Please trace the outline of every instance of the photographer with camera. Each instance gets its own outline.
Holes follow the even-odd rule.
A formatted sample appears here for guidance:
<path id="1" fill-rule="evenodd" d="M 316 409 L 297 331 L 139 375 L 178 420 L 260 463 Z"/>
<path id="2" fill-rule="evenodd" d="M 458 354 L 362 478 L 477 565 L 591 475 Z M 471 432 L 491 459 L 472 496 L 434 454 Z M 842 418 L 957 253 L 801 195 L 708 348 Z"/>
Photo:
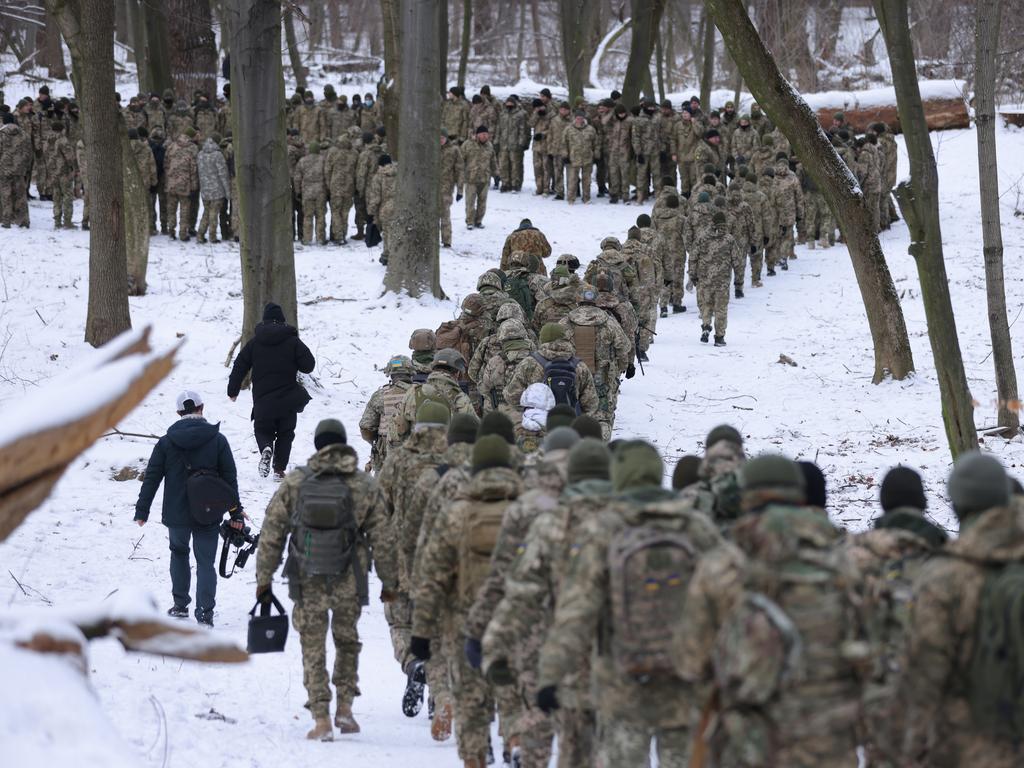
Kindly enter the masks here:
<path id="1" fill-rule="evenodd" d="M 347 444 L 346 430 L 337 419 L 326 419 L 317 426 L 314 439 L 316 451 L 305 466 L 288 473 L 268 506 L 259 539 L 256 568 L 256 600 L 265 605 L 273 602 L 272 579 L 281 561 L 287 541 L 288 556 L 283 574 L 288 579 L 289 595 L 294 603 L 292 622 L 300 637 L 308 708 L 316 722 L 306 738 L 330 742 L 334 736 L 330 715 L 331 695 L 326 665 L 326 634 L 330 626 L 336 650 L 333 677 L 338 701 L 333 725 L 343 734 L 360 732 L 352 713 L 352 702 L 358 691 L 358 658 L 361 647 L 356 626 L 363 606 L 368 604 L 368 574 L 370 556 L 382 584 L 381 602 L 393 602 L 398 590 L 397 550 L 379 486 L 373 477 L 359 470 L 358 454 Z"/>
<path id="2" fill-rule="evenodd" d="M 161 522 L 168 528 L 171 556 L 170 563 L 173 603 L 167 614 L 177 618 L 187 617 L 190 602 L 191 570 L 189 555 L 190 539 L 195 553 L 197 581 L 195 617 L 199 623 L 212 627 L 217 583 L 215 564 L 221 516 L 229 509 L 231 516 L 230 527 L 243 529 L 243 515 L 238 500 L 236 468 L 228 441 L 219 431 L 219 426 L 205 421 L 201 396 L 192 390 L 185 390 L 176 398 L 178 419 L 158 441 L 148 462 L 135 511 L 135 522 L 141 527 L 148 521 L 152 504 L 162 481 L 164 486 Z M 189 486 L 197 480 L 215 483 L 223 489 L 226 508 L 197 520 L 195 509 L 198 496 Z"/>

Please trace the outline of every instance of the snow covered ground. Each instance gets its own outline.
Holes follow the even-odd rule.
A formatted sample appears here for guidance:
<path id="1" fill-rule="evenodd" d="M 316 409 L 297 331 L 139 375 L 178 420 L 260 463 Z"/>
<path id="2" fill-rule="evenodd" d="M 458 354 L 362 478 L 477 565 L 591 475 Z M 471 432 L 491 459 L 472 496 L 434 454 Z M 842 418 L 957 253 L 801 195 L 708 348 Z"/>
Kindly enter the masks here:
<path id="1" fill-rule="evenodd" d="M 692 295 L 686 314 L 661 321 L 646 374 L 625 384 L 616 434 L 649 438 L 666 454 L 668 471 L 680 455 L 701 450 L 701 439 L 717 423 L 730 422 L 743 430 L 751 454 L 773 449 L 819 462 L 828 476 L 832 517 L 853 529 L 863 528 L 876 512 L 877 484 L 886 469 L 900 462 L 923 469 L 934 518 L 946 526 L 954 525 L 943 485 L 949 462 L 915 266 L 906 252 L 908 236 L 901 222 L 882 238 L 909 326 L 918 373 L 910 380 L 871 385 L 873 357 L 859 294 L 844 247 L 800 251 L 790 270 L 731 304 L 727 349 L 702 345 Z M 403 678 L 394 662 L 380 604 L 374 603 L 362 616 L 361 696 L 354 707 L 364 732 L 334 745 L 309 744 L 297 637 L 292 636 L 286 654 L 254 658 L 246 667 L 217 667 L 127 655 L 112 640 L 93 644 L 92 681 L 119 734 L 137 751 L 140 766 L 269 767 L 283 765 L 457 766 L 454 745 L 432 743 L 425 716 L 409 721 L 399 712 Z M 318 418 L 340 416 L 362 457 L 369 455 L 355 425 L 366 400 L 385 379 L 377 370 L 393 353 L 405 352 L 411 330 L 452 318 L 480 272 L 497 262 L 504 236 L 526 216 L 547 233 L 556 254 L 572 251 L 586 264 L 604 235 L 622 236 L 642 209 L 599 201 L 571 207 L 524 193 L 490 196 L 485 230 L 465 231 L 459 205 L 453 209 L 455 248 L 442 253 L 443 284 L 451 302 L 381 295 L 382 266 L 363 244 L 296 250 L 301 332 L 318 358 L 316 374 L 323 387 L 300 419 L 294 459 L 300 461 L 312 451 L 312 432 Z M 0 548 L 0 606 L 71 605 L 98 601 L 127 585 L 142 586 L 170 604 L 166 533 L 155 521 L 140 531 L 131 521 L 139 483 L 112 479 L 123 466 L 143 468 L 153 440 L 111 437 L 102 440 L 69 470 L 53 497 Z M 166 382 L 120 426 L 126 433 L 161 434 L 174 419 L 174 395 L 185 386 L 199 391 L 234 448 L 246 505 L 258 525 L 275 483 L 258 478 L 247 394 L 234 404 L 227 400 L 225 358 L 239 331 L 242 313 L 237 245 L 179 244 L 159 236 L 152 243 L 147 296 L 130 300 L 134 324 L 154 324 L 157 349 L 185 338 L 179 365 Z M 82 341 L 87 289 L 88 233 L 53 231 L 49 204 L 33 202 L 31 230 L 2 230 L 0 244 L 0 408 L 7 419 L 35 386 L 92 354 Z M 974 131 L 936 134 L 950 284 L 979 427 L 994 424 L 996 414 L 981 249 Z M 1024 131 L 998 129 L 1009 319 L 1024 312 L 1024 221 L 1013 216 L 1024 176 Z M 219 587 L 216 631 L 244 640 L 254 581 L 252 564 Z M 35 766 L 33 739 L 0 742 L 0 765 Z M 987 440 L 987 446 L 1016 472 L 1024 452 L 1020 441 Z M 1013 325 L 1015 349 L 1024 350 L 1024 324 Z M 798 367 L 778 364 L 780 353 L 793 358 Z M 88 765 L 85 756 L 66 765 Z"/>

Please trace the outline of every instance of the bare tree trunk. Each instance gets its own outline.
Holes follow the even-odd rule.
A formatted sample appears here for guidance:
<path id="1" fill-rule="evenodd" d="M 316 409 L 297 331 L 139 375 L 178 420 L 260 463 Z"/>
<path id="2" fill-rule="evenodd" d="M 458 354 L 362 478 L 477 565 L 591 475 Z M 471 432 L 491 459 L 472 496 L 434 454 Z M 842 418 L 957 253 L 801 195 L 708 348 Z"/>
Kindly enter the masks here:
<path id="1" fill-rule="evenodd" d="M 816 55 L 824 61 L 831 62 L 835 57 L 837 47 L 844 4 L 843 0 L 818 0 L 815 10 L 815 35 Z"/>
<path id="2" fill-rule="evenodd" d="M 101 346 L 131 327 L 126 273 L 122 139 L 124 125 L 114 99 L 114 6 L 107 0 L 46 0 L 46 6 L 57 22 L 72 54 L 75 87 L 84 122 L 84 140 L 91 205 L 89 288 L 85 341 L 94 346 Z"/>
<path id="3" fill-rule="evenodd" d="M 240 242 L 243 297 L 242 342 L 250 338 L 267 302 L 272 301 L 281 305 L 288 321 L 297 324 L 296 284 L 291 222 L 292 208 L 285 128 L 285 97 L 281 55 L 282 17 L 280 0 L 225 0 L 230 30 L 232 122 L 240 211 Z"/>
<path id="4" fill-rule="evenodd" d="M 447 81 L 449 39 L 448 16 L 448 0 L 438 0 L 437 7 L 438 20 L 437 24 L 439 49 L 438 53 L 439 73 L 439 88 L 438 93 L 445 93 L 448 87 Z"/>
<path id="5" fill-rule="evenodd" d="M 754 97 L 770 118 L 784 133 L 837 216 L 846 240 L 864 304 L 874 347 L 875 359 L 874 381 L 879 383 L 887 374 L 902 380 L 913 370 L 913 359 L 901 306 L 880 245 L 856 181 L 825 135 L 811 110 L 786 81 L 748 16 L 743 0 L 707 0 L 707 6 Z"/>
<path id="6" fill-rule="evenodd" d="M 380 0 L 384 34 L 384 84 L 382 101 L 383 119 L 387 135 L 392 138 L 388 145 L 393 158 L 397 160 L 400 156 L 400 146 L 395 137 L 399 136 L 400 127 L 401 61 L 404 53 L 401 47 L 402 22 L 401 13 L 401 0 Z"/>
<path id="7" fill-rule="evenodd" d="M 209 0 L 167 0 L 170 60 L 173 87 L 178 97 L 192 103 L 194 91 L 201 90 L 212 100 L 216 93 L 217 63 L 217 53 L 212 25 L 212 18 Z"/>
<path id="8" fill-rule="evenodd" d="M 874 5 L 889 55 L 900 120 L 910 161 L 911 177 L 897 187 L 896 195 L 911 235 L 910 252 L 917 264 L 929 334 L 939 385 L 947 436 L 953 458 L 977 448 L 977 435 L 974 422 L 973 403 L 964 368 L 944 263 L 938 202 L 938 174 L 919 89 L 906 0 L 875 0 Z"/>
<path id="9" fill-rule="evenodd" d="M 286 42 L 290 65 L 292 69 L 296 87 L 305 89 L 307 87 L 306 70 L 303 64 L 297 40 L 294 23 L 294 14 L 290 8 L 284 12 L 283 21 Z"/>
<path id="10" fill-rule="evenodd" d="M 670 93 L 673 89 L 674 80 L 673 77 L 675 65 L 674 24 L 670 13 L 667 20 L 665 51 L 665 91 Z"/>
<path id="11" fill-rule="evenodd" d="M 315 0 L 308 5 L 308 52 L 312 52 L 314 49 L 322 44 L 324 23 L 325 17 L 323 3 Z"/>
<path id="12" fill-rule="evenodd" d="M 538 6 L 538 0 L 531 0 L 531 21 L 538 65 L 537 77 L 542 80 L 547 76 L 548 68 L 547 61 L 545 55 L 543 42 L 541 34 L 540 14 Z"/>
<path id="13" fill-rule="evenodd" d="M 462 25 L 460 44 L 460 52 L 457 83 L 460 88 L 465 87 L 472 28 L 472 20 L 473 0 L 463 0 Z"/>
<path id="14" fill-rule="evenodd" d="M 648 88 L 646 96 L 653 98 L 655 93 L 646 84 L 650 82 L 650 61 L 654 49 L 655 35 L 667 0 L 634 0 L 633 4 L 631 48 L 622 91 L 622 102 L 629 107 L 638 103 L 642 88 Z"/>
<path id="15" fill-rule="evenodd" d="M 140 92 L 148 93 L 154 90 L 150 80 L 150 70 L 148 60 L 146 25 L 146 4 L 138 0 L 127 0 L 129 21 L 132 27 L 132 35 L 134 47 L 134 55 Z"/>
<path id="16" fill-rule="evenodd" d="M 149 81 L 153 90 L 159 93 L 174 86 L 171 74 L 169 46 L 169 36 L 166 11 L 166 0 L 146 0 L 144 4 L 146 9 L 145 15 L 147 42 L 147 60 L 149 72 Z"/>
<path id="17" fill-rule="evenodd" d="M 438 0 L 401 0 L 401 78 L 404 97 L 401 101 L 398 140 L 400 157 L 415 158 L 415 162 L 399 162 L 394 207 L 399 216 L 387 223 L 391 244 L 385 280 L 386 289 L 393 292 L 406 291 L 414 297 L 428 293 L 441 298 L 438 229 L 439 224 L 440 146 L 440 102 L 436 88 L 440 56 L 438 51 L 439 35 L 435 25 L 439 23 Z"/>
<path id="18" fill-rule="evenodd" d="M 341 0 L 329 0 L 328 5 L 328 16 L 330 31 L 330 43 L 332 48 L 337 51 L 341 49 L 343 44 L 343 31 L 340 7 Z"/>
<path id="19" fill-rule="evenodd" d="M 42 50 L 43 60 L 42 64 L 47 68 L 49 77 L 53 79 L 67 80 L 68 76 L 64 60 L 59 27 L 51 14 L 47 13 L 45 17 L 45 26 L 39 30 L 44 36 L 44 42 L 39 46 Z"/>
<path id="20" fill-rule="evenodd" d="M 519 14 L 518 33 L 516 41 L 516 73 L 518 82 L 518 76 L 522 69 L 524 60 L 525 50 L 526 20 L 526 0 L 519 0 Z"/>
<path id="21" fill-rule="evenodd" d="M 710 110 L 711 91 L 713 86 L 715 55 L 715 25 L 709 17 L 705 26 L 702 47 L 702 68 L 700 97 L 702 109 Z"/>
<path id="22" fill-rule="evenodd" d="M 665 77 L 664 73 L 665 65 L 665 57 L 660 29 L 657 29 L 655 39 L 655 56 L 656 68 L 657 88 L 660 102 L 665 100 Z"/>
<path id="23" fill-rule="evenodd" d="M 589 30 L 592 23 L 592 16 L 596 11 L 596 4 L 591 0 L 559 0 L 560 26 L 569 103 L 573 104 L 577 98 L 582 97 L 589 71 L 590 58 L 587 53 Z"/>
<path id="24" fill-rule="evenodd" d="M 131 35 L 131 27 L 128 20 L 127 0 L 114 0 L 115 4 L 115 41 L 126 46 L 130 49 L 133 45 Z M 132 57 L 129 53 L 129 61 Z"/>
<path id="25" fill-rule="evenodd" d="M 141 173 L 129 147 L 127 132 L 123 132 L 121 138 L 123 163 L 124 211 L 126 262 L 129 294 L 133 296 L 145 295 L 147 288 L 147 277 L 150 230 L 149 203 L 149 190 L 143 186 Z"/>
<path id="26" fill-rule="evenodd" d="M 998 412 L 998 425 L 1014 435 L 1020 430 L 1020 424 L 1016 406 L 1018 391 L 1007 313 L 1004 278 L 1003 249 L 999 200 L 997 153 L 995 131 L 995 110 L 996 56 L 1002 11 L 1002 0 L 977 0 L 976 23 L 975 112 L 976 118 L 983 244 L 989 321 L 999 405 Z"/>

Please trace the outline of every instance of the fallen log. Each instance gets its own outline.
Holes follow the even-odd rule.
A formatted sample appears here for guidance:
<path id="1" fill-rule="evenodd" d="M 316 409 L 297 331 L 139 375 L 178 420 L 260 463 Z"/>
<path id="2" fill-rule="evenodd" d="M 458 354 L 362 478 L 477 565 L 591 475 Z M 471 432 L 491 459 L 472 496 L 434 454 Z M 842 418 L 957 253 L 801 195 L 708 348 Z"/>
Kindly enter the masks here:
<path id="1" fill-rule="evenodd" d="M 831 125 L 836 112 L 842 112 L 845 120 L 856 133 L 866 132 L 873 123 L 883 122 L 891 133 L 901 132 L 894 88 L 889 87 L 862 91 L 834 91 L 804 95 L 805 99 L 814 111 L 821 125 L 827 130 Z M 969 128 L 970 118 L 964 95 L 964 84 L 959 81 L 921 81 L 920 85 L 927 123 L 930 131 L 936 131 Z"/>

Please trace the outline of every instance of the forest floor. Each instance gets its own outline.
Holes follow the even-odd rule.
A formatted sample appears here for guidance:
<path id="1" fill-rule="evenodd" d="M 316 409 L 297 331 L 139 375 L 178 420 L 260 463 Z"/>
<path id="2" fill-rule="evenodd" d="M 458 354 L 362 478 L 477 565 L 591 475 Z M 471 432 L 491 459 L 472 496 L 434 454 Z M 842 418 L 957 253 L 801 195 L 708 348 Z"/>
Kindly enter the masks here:
<path id="1" fill-rule="evenodd" d="M 667 473 L 683 453 L 699 453 L 709 428 L 726 421 L 743 431 L 750 455 L 773 450 L 820 463 L 829 481 L 829 513 L 838 524 L 862 530 L 877 512 L 878 483 L 887 469 L 901 462 L 923 471 L 933 519 L 954 528 L 944 485 L 950 463 L 915 265 L 907 253 L 908 233 L 902 221 L 881 237 L 907 321 L 918 372 L 909 379 L 872 385 L 873 356 L 865 315 L 846 249 L 811 250 L 801 246 L 790 270 L 729 305 L 728 348 L 701 345 L 694 298 L 687 295 L 688 312 L 661 321 L 646 373 L 624 384 L 615 436 L 651 439 L 665 456 Z M 298 637 L 292 636 L 285 654 L 255 658 L 245 667 L 220 667 L 125 654 L 113 641 L 94 643 L 89 671 L 102 707 L 145 766 L 270 768 L 283 765 L 457 766 L 454 743 L 433 744 L 425 714 L 409 721 L 399 711 L 404 678 L 394 662 L 380 604 L 374 601 L 362 616 L 361 696 L 354 707 L 363 732 L 334 744 L 308 744 Z M 316 377 L 322 387 L 300 419 L 293 464 L 311 454 L 313 426 L 325 416 L 341 417 L 360 456 L 369 455 L 355 425 L 369 396 L 386 379 L 377 369 L 394 353 L 406 353 L 410 331 L 452 319 L 480 273 L 497 263 L 504 236 L 526 216 L 549 236 L 555 255 L 571 251 L 586 265 L 604 236 L 624 234 L 645 206 L 609 206 L 604 198 L 572 207 L 534 196 L 530 177 L 519 195 L 491 192 L 485 229 L 466 232 L 461 205 L 453 207 L 455 248 L 442 251 L 442 282 L 449 301 L 382 295 L 379 253 L 353 241 L 348 246 L 296 249 L 300 331 L 317 358 Z M 71 467 L 53 495 L 0 549 L 0 605 L 15 609 L 96 602 L 129 585 L 146 587 L 162 604 L 170 604 L 166 534 L 156 521 L 141 530 L 131 523 L 139 482 L 114 479 L 124 467 L 143 469 L 154 440 L 104 437 Z M 226 399 L 226 357 L 239 332 L 242 307 L 237 244 L 181 244 L 159 236 L 152 241 L 147 296 L 130 299 L 134 325 L 152 324 L 157 348 L 184 341 L 177 369 L 119 428 L 126 432 L 159 435 L 174 421 L 174 396 L 185 386 L 199 391 L 234 448 L 245 505 L 257 526 L 276 484 L 258 477 L 247 393 L 234 404 Z M 88 232 L 53 232 L 49 203 L 31 203 L 32 230 L 3 230 L 0 246 L 0 409 L 17 409 L 19 396 L 92 354 L 82 340 L 87 298 Z M 935 134 L 949 282 L 979 428 L 995 425 L 996 399 L 987 322 L 979 214 L 975 133 L 969 130 Z M 1024 346 L 1024 220 L 1014 216 L 1024 179 L 1024 130 L 998 129 L 1009 316 L 1018 356 Z M 220 585 L 215 630 L 244 642 L 254 583 L 253 564 Z M 37 766 L 48 742 L 61 739 L 61 720 L 75 713 L 54 712 L 54 721 L 0 737 L 0 765 Z M 985 446 L 1017 473 L 1024 456 L 1023 442 L 986 439 Z M 89 764 L 85 745 L 76 766 Z"/>

